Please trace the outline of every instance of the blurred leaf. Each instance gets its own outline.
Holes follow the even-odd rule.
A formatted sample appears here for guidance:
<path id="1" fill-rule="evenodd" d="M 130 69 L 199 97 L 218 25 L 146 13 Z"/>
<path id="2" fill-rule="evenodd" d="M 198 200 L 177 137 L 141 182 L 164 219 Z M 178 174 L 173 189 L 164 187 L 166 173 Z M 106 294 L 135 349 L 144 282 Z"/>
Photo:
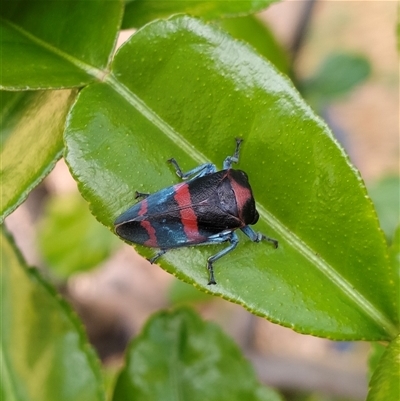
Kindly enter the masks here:
<path id="1" fill-rule="evenodd" d="M 278 43 L 270 29 L 264 23 L 254 16 L 247 16 L 243 17 L 225 19 L 218 21 L 219 25 L 234 37 L 242 40 L 250 44 L 258 53 L 266 58 L 278 68 L 283 73 L 288 74 L 289 70 L 289 60 L 288 55 L 281 45 Z"/>
<path id="2" fill-rule="evenodd" d="M 400 21 L 398 18 L 397 23 L 397 49 L 399 53 L 400 51 Z"/>
<path id="3" fill-rule="evenodd" d="M 380 222 L 381 226 L 387 237 L 390 240 L 396 228 L 400 222 L 400 176 L 389 176 L 382 179 L 370 186 L 369 187 L 369 194 L 374 203 Z"/>
<path id="4" fill-rule="evenodd" d="M 1 349 L 2 383 L 3 400 L 34 401 L 96 401 L 105 399 L 99 363 L 84 334 L 82 326 L 70 308 L 49 284 L 45 282 L 36 269 L 27 268 L 10 236 L 1 231 L 1 256 L 2 260 L 1 279 Z"/>
<path id="5" fill-rule="evenodd" d="M 386 243 L 361 178 L 326 126 L 303 101 L 290 81 L 248 47 L 210 25 L 189 17 L 175 17 L 165 21 L 157 21 L 139 30 L 118 52 L 112 66 L 112 73 L 104 83 L 92 85 L 81 91 L 69 117 L 65 136 L 67 161 L 84 198 L 90 202 L 92 212 L 99 221 L 111 228 L 116 217 L 135 203 L 134 191 L 153 192 L 180 181 L 166 160 L 174 156 L 185 171 L 207 161 L 218 163 L 233 152 L 235 136 L 244 138 L 239 167 L 248 173 L 258 205 L 260 219 L 256 228 L 279 241 L 279 248 L 275 249 L 268 243 L 255 244 L 243 238 L 237 249 L 215 264 L 217 286 L 207 286 L 206 258 L 220 250 L 221 246 L 195 247 L 172 250 L 158 260 L 163 268 L 187 282 L 194 283 L 200 288 L 242 305 L 254 313 L 301 332 L 336 339 L 388 339 L 397 334 L 397 283 L 388 264 Z M 150 256 L 154 251 L 136 245 L 141 255 Z"/>
<path id="6" fill-rule="evenodd" d="M 394 270 L 398 277 L 400 277 L 400 224 L 395 231 L 392 244 L 389 249 L 389 255 L 391 264 Z"/>
<path id="7" fill-rule="evenodd" d="M 119 362 L 122 359 L 118 357 L 118 363 L 111 362 L 104 365 L 102 370 L 104 379 L 104 383 L 106 395 L 106 399 L 107 401 L 111 401 L 113 396 L 116 381 L 122 369 L 122 367 Z"/>
<path id="8" fill-rule="evenodd" d="M 387 347 L 380 343 L 374 342 L 375 343 L 371 343 L 371 349 L 369 354 L 368 363 L 368 374 L 370 380 L 372 376 L 375 371 L 376 370 L 380 360 L 385 351 L 386 351 Z"/>
<path id="9" fill-rule="evenodd" d="M 389 257 L 390 261 L 395 277 L 395 287 L 398 296 L 400 293 L 400 225 L 398 225 L 395 232 L 393 236 L 393 240 L 392 244 L 389 248 Z M 397 312 L 400 320 L 400 309 L 399 308 Z"/>
<path id="10" fill-rule="evenodd" d="M 7 139 L 12 133 L 12 128 L 18 121 L 18 113 L 13 111 L 18 109 L 18 104 L 21 100 L 21 98 L 27 94 L 24 92 L 14 92 L 0 91 L 0 102 L 1 112 L 0 128 L 1 126 L 0 135 L 0 149 L 2 149 Z M 17 121 L 13 123 L 13 119 Z"/>
<path id="11" fill-rule="evenodd" d="M 400 392 L 400 336 L 397 336 L 388 346 L 379 363 L 370 381 L 369 390 L 367 401 L 379 401 L 398 400 Z"/>
<path id="12" fill-rule="evenodd" d="M 222 17 L 231 17 L 254 13 L 263 9 L 272 3 L 279 1 L 277 0 L 239 0 L 231 1 L 209 0 L 137 0 L 126 3 L 122 29 L 133 28 L 138 28 L 153 20 L 161 18 L 166 18 L 172 15 L 182 13 L 194 16 L 201 17 L 206 20 L 218 19 Z"/>
<path id="13" fill-rule="evenodd" d="M 67 113 L 76 95 L 76 91 L 59 91 L 8 93 L 0 90 L 1 102 L 1 123 L 0 127 L 2 139 L 0 177 L 2 183 L 1 200 L 1 210 L 0 223 L 24 201 L 31 190 L 39 184 L 47 174 L 51 171 L 62 154 L 63 148 L 63 140 L 62 135 Z"/>
<path id="14" fill-rule="evenodd" d="M 208 302 L 214 299 L 212 296 L 201 291 L 194 286 L 178 280 L 174 280 L 169 288 L 168 295 L 169 302 L 173 304 L 192 303 Z"/>
<path id="15" fill-rule="evenodd" d="M 2 57 L 1 87 L 10 90 L 21 90 L 47 88 L 62 88 L 82 85 L 100 76 L 100 68 L 106 68 L 114 45 L 122 13 L 122 2 L 118 1 L 94 0 L 89 2 L 82 0 L 68 0 L 60 2 L 51 2 L 40 0 L 25 1 L 21 0 L 3 1 L 4 7 L 0 7 L 0 50 Z M 12 93 L 1 91 L 1 126 L 2 164 L 0 173 L 3 186 L 1 198 L 1 209 L 0 222 L 26 199 L 28 194 L 51 170 L 61 155 L 63 147 L 62 134 L 66 114 L 77 92 L 69 91 Z"/>
<path id="16" fill-rule="evenodd" d="M 134 341 L 128 350 L 126 366 L 122 371 L 117 381 L 114 394 L 113 401 L 125 401 L 134 395 L 135 401 L 160 400 L 164 401 L 181 399 L 186 400 L 228 401 L 241 400 L 277 401 L 281 398 L 273 391 L 262 391 L 251 366 L 244 358 L 233 341 L 223 333 L 219 327 L 211 323 L 206 323 L 190 309 L 181 308 L 171 312 L 161 312 L 154 315 L 147 323 L 142 332 Z"/>
<path id="17" fill-rule="evenodd" d="M 345 95 L 349 92 L 356 86 L 365 81 L 370 74 L 371 70 L 370 63 L 365 57 L 351 54 L 335 53 L 328 56 L 313 76 L 299 84 L 302 92 L 309 101 L 317 107 L 324 103 L 330 102 L 341 96 Z"/>
<path id="18" fill-rule="evenodd" d="M 90 269 L 98 265 L 112 253 L 120 243 L 116 237 L 108 230 L 94 219 L 88 208 L 87 204 L 79 194 L 70 194 L 51 198 L 46 206 L 45 215 L 40 227 L 39 234 L 39 246 L 44 257 L 54 272 L 59 276 L 64 278 L 73 273 Z"/>
<path id="19" fill-rule="evenodd" d="M 400 395 L 400 364 L 399 360 L 400 350 L 399 342 L 397 337 L 388 348 L 379 343 L 372 344 L 372 348 L 369 359 L 369 376 L 371 381 L 370 388 L 370 392 L 368 397 L 368 401 L 383 400 L 391 399 L 391 394 L 396 394 L 395 391 L 390 394 L 390 388 L 396 384 L 398 393 Z M 389 249 L 389 257 L 394 271 L 397 276 L 400 276 L 400 225 L 398 225 L 393 236 L 393 242 Z M 393 378 L 393 372 L 389 372 L 392 369 L 398 373 Z M 392 352 L 392 356 L 386 356 L 391 352 Z M 389 347 L 393 347 L 392 351 L 389 350 Z"/>
<path id="20" fill-rule="evenodd" d="M 2 0 L 4 7 L 0 7 L 0 48 L 2 60 L 2 72 L 0 76 L 0 85 L 2 89 L 15 90 L 40 89 L 60 89 L 80 86 L 101 78 L 104 74 L 101 70 L 106 68 L 113 50 L 117 36 L 123 10 L 123 1 L 95 0 L 68 0 L 58 1 L 36 0 L 18 0 L 8 1 Z"/>

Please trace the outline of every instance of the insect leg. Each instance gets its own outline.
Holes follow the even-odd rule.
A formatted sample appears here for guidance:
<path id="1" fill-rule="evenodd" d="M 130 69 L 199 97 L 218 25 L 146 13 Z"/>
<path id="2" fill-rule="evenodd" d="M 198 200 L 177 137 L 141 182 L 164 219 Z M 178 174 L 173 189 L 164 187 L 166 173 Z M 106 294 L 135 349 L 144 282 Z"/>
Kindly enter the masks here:
<path id="1" fill-rule="evenodd" d="M 183 173 L 177 162 L 174 158 L 172 158 L 167 161 L 170 163 L 174 166 L 176 173 L 181 179 L 186 180 L 190 178 L 200 177 L 216 172 L 217 170 L 215 165 L 211 163 L 208 163 L 200 165 L 185 173 Z"/>
<path id="2" fill-rule="evenodd" d="M 135 199 L 142 198 L 143 198 L 143 199 L 148 197 L 151 194 L 147 193 L 143 193 L 136 191 L 135 192 Z"/>
<path id="3" fill-rule="evenodd" d="M 242 228 L 241 227 L 242 232 L 248 236 L 253 242 L 261 242 L 259 241 L 265 240 L 273 244 L 275 248 L 278 248 L 278 241 L 272 238 L 268 237 L 261 233 L 257 232 L 254 231 L 251 227 L 247 226 L 246 226 Z"/>
<path id="4" fill-rule="evenodd" d="M 230 245 L 216 254 L 208 258 L 207 262 L 207 266 L 210 275 L 208 285 L 215 285 L 216 283 L 214 276 L 213 263 L 234 249 L 237 245 L 239 240 L 236 233 L 232 231 L 227 239 L 221 238 L 220 242 L 224 240 L 225 241 L 229 241 Z"/>
<path id="5" fill-rule="evenodd" d="M 233 156 L 229 156 L 224 160 L 223 167 L 224 171 L 226 169 L 230 169 L 232 165 L 232 163 L 238 163 L 239 159 L 239 152 L 241 143 L 243 140 L 239 138 L 235 138 L 236 142 L 236 148 Z"/>
<path id="6" fill-rule="evenodd" d="M 151 258 L 147 259 L 152 265 L 156 260 L 167 252 L 167 250 L 165 249 L 161 249 L 156 255 Z"/>

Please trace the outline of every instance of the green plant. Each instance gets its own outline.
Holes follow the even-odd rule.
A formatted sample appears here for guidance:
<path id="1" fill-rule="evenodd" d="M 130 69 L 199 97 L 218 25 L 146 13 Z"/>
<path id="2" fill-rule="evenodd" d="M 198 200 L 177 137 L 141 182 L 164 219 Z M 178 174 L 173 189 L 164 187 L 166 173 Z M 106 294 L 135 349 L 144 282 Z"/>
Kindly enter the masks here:
<path id="1" fill-rule="evenodd" d="M 176 181 L 176 176 L 163 162 L 174 155 L 185 170 L 208 160 L 220 165 L 235 136 L 244 138 L 240 167 L 250 175 L 261 218 L 256 228 L 279 240 L 279 249 L 243 240 L 236 251 L 216 264 L 218 286 L 208 288 L 204 261 L 215 249 L 190 248 L 171 251 L 159 260 L 162 268 L 201 289 L 240 304 L 253 313 L 300 332 L 337 340 L 362 340 L 391 342 L 372 377 L 370 399 L 387 399 L 395 394 L 398 375 L 390 373 L 398 364 L 398 241 L 388 248 L 373 207 L 360 176 L 323 121 L 307 105 L 289 79 L 247 44 L 237 41 L 219 27 L 184 14 L 156 20 L 182 11 L 206 18 L 254 12 L 268 5 L 270 1 L 217 2 L 213 1 L 159 2 L 161 10 L 151 1 L 133 1 L 124 6 L 121 1 L 1 1 L 2 202 L 1 207 L 2 221 L 25 200 L 30 191 L 46 176 L 60 157 L 64 157 L 95 218 L 112 230 L 114 219 L 133 202 L 133 191 L 153 192 Z M 105 398 L 99 366 L 74 314 L 38 272 L 27 268 L 8 233 L 2 233 L 2 395 L 5 400 L 100 400 Z M 140 379 L 145 391 L 168 388 L 170 399 L 184 398 L 192 376 L 181 379 L 183 361 L 188 357 L 194 370 L 201 368 L 205 355 L 191 345 L 192 332 L 204 332 L 203 340 L 216 331 L 185 310 L 157 316 L 132 346 L 128 362 L 139 356 L 143 377 L 128 367 L 120 374 L 113 400 L 128 399 L 139 389 L 129 383 Z M 241 357 L 232 344 L 226 352 L 220 339 L 222 353 L 233 360 L 231 377 L 247 377 L 228 399 L 275 399 L 279 396 L 259 387 L 247 365 L 244 372 L 234 368 L 241 365 Z M 182 350 L 152 367 L 149 360 L 140 356 L 141 340 L 147 340 L 156 325 L 174 325 L 160 341 Z M 196 387 L 200 399 L 221 399 L 225 389 L 216 387 L 215 377 L 223 376 L 225 366 L 208 360 L 207 367 L 215 363 L 215 375 Z M 111 57 L 122 20 L 124 28 L 151 22 L 140 29 Z M 152 251 L 137 246 L 140 254 L 150 256 Z M 386 394 L 376 390 L 385 382 Z"/>

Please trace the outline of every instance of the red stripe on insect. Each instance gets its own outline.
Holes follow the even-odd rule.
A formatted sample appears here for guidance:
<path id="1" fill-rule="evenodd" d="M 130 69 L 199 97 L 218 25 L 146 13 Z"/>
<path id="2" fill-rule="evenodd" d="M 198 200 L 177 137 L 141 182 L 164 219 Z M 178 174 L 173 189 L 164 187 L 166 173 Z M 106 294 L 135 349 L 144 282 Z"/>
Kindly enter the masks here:
<path id="1" fill-rule="evenodd" d="M 141 207 L 139 213 L 138 211 L 138 215 L 142 216 L 147 213 L 148 206 L 147 201 L 145 198 L 141 203 Z"/>
<path id="2" fill-rule="evenodd" d="M 143 243 L 145 246 L 154 247 L 158 247 L 157 239 L 156 236 L 156 232 L 154 228 L 149 221 L 143 220 L 145 221 L 141 221 L 140 224 L 146 231 L 150 238 Z"/>
<path id="3" fill-rule="evenodd" d="M 143 244 L 150 247 L 157 247 L 158 245 L 156 236 L 156 232 L 154 228 L 149 221 L 145 220 L 141 220 L 140 224 L 146 231 L 149 236 L 149 239 L 144 242 Z M 148 209 L 148 203 L 146 199 L 144 199 L 141 203 L 141 207 L 138 213 L 139 216 L 142 216 L 146 214 Z"/>
<path id="4" fill-rule="evenodd" d="M 237 208 L 239 212 L 239 217 L 242 221 L 243 220 L 242 216 L 242 212 L 246 203 L 252 196 L 251 192 L 248 188 L 244 187 L 238 183 L 238 182 L 231 178 L 230 179 L 230 183 L 233 190 L 234 191 L 237 204 Z"/>
<path id="5" fill-rule="evenodd" d="M 187 238 L 189 242 L 192 241 L 198 242 L 203 238 L 199 234 L 197 221 L 197 217 L 191 205 L 191 200 L 188 183 L 184 183 L 176 186 L 174 198 L 177 203 L 180 210 L 180 216 L 184 231 Z"/>

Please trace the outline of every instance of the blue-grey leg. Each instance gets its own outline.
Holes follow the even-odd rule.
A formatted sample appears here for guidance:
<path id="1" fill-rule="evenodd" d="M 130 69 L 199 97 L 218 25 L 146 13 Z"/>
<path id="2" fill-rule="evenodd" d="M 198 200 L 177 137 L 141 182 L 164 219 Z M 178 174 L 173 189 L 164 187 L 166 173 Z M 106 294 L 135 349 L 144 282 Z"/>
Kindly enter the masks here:
<path id="1" fill-rule="evenodd" d="M 265 240 L 273 244 L 276 249 L 278 246 L 278 241 L 272 238 L 268 237 L 261 233 L 257 232 L 254 231 L 251 227 L 247 226 L 246 226 L 242 228 L 241 227 L 242 232 L 248 236 L 253 242 L 257 242 L 257 243 L 263 240 Z"/>
<path id="2" fill-rule="evenodd" d="M 239 240 L 236 233 L 234 232 L 230 232 L 230 233 L 221 238 L 221 240 L 216 240 L 209 243 L 222 242 L 229 241 L 230 245 L 216 254 L 208 258 L 207 263 L 207 267 L 209 271 L 209 280 L 208 285 L 215 285 L 216 283 L 214 276 L 213 265 L 214 262 L 233 250 L 237 245 Z"/>
<path id="3" fill-rule="evenodd" d="M 208 245 L 219 244 L 225 242 L 230 242 L 229 246 L 216 254 L 208 258 L 207 265 L 210 274 L 209 283 L 207 284 L 216 284 L 214 276 L 213 268 L 212 263 L 214 262 L 231 251 L 237 246 L 238 242 L 238 238 L 236 232 L 224 232 L 210 237 L 208 241 L 201 244 L 202 245 Z M 160 257 L 166 253 L 168 249 L 160 249 L 156 255 L 147 260 L 152 264 Z"/>
<path id="4" fill-rule="evenodd" d="M 152 265 L 156 260 L 167 252 L 167 250 L 165 249 L 161 249 L 156 255 L 151 258 L 147 259 Z"/>
<path id="5" fill-rule="evenodd" d="M 233 163 L 238 163 L 239 159 L 239 152 L 241 143 L 243 140 L 239 138 L 235 138 L 236 142 L 236 148 L 233 156 L 229 156 L 224 160 L 223 167 L 224 170 L 229 169 L 230 169 Z"/>
<path id="6" fill-rule="evenodd" d="M 195 178 L 200 177 L 216 172 L 217 170 L 215 165 L 211 163 L 208 163 L 200 165 L 185 173 L 183 173 L 177 162 L 174 158 L 172 158 L 167 161 L 170 163 L 174 166 L 176 173 L 181 179 L 186 180 L 191 178 Z"/>

